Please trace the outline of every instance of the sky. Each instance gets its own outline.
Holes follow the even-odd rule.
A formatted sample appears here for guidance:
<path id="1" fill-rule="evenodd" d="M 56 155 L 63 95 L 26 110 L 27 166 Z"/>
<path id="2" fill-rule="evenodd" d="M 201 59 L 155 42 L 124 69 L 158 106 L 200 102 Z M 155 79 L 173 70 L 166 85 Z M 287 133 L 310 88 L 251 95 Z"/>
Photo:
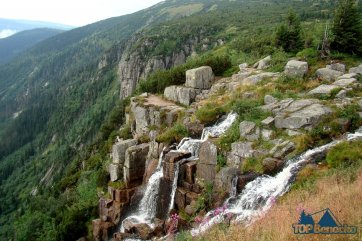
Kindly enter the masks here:
<path id="1" fill-rule="evenodd" d="M 135 12 L 142 9 L 149 7 L 163 0 L 5 0 L 1 2 L 0 13 L 0 18 L 16 19 L 42 21 L 57 23 L 78 27 L 111 17 L 119 16 Z"/>

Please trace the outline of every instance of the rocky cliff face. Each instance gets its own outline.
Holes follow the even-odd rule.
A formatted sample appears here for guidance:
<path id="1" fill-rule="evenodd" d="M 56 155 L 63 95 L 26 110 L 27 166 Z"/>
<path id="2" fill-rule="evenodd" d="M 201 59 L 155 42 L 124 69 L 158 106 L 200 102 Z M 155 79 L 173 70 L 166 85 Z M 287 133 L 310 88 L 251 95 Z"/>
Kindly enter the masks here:
<path id="1" fill-rule="evenodd" d="M 153 56 L 146 53 L 148 49 L 156 48 L 158 43 L 149 40 L 145 40 L 141 43 L 136 40 L 140 37 L 136 35 L 127 45 L 121 56 L 118 66 L 118 75 L 121 85 L 120 94 L 120 98 L 123 99 L 130 96 L 135 90 L 140 79 L 145 78 L 151 73 L 157 70 L 167 69 L 185 63 L 187 57 L 192 55 L 195 51 L 195 47 L 199 42 L 199 37 L 186 41 L 184 45 L 173 50 L 171 54 Z M 135 48 L 138 44 L 140 47 Z"/>

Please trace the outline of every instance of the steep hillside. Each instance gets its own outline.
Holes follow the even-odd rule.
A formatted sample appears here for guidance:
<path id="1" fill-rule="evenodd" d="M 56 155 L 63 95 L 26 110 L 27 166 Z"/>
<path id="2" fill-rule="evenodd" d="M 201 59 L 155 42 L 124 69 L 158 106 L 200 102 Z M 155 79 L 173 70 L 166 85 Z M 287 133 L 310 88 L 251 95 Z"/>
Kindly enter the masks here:
<path id="1" fill-rule="evenodd" d="M 46 39 L 63 32 L 63 30 L 51 29 L 44 28 L 42 29 L 36 29 L 23 31 L 15 34 L 11 36 L 0 40 L 0 65 L 10 61 L 22 52 L 30 48 L 40 42 Z"/>
<path id="2" fill-rule="evenodd" d="M 12 61 L 0 67 L 0 228 L 0 235 L 19 240 L 74 240 L 90 232 L 89 221 L 97 216 L 98 197 L 103 195 L 109 179 L 107 171 L 111 146 L 117 135 L 127 138 L 131 135 L 129 125 L 119 131 L 126 118 L 125 111 L 131 95 L 135 92 L 163 93 L 165 86 L 181 83 L 186 69 L 211 64 L 218 75 L 229 75 L 235 71 L 240 60 L 252 62 L 263 55 L 274 54 L 278 69 L 285 59 L 285 54 L 274 46 L 273 33 L 291 7 L 300 13 L 304 25 L 310 28 L 309 37 L 316 42 L 323 30 L 324 20 L 330 17 L 334 4 L 326 1 L 220 1 L 173 1 L 169 0 L 133 14 L 106 20 L 53 36 L 20 55 Z M 157 71 L 176 67 L 169 72 Z"/>

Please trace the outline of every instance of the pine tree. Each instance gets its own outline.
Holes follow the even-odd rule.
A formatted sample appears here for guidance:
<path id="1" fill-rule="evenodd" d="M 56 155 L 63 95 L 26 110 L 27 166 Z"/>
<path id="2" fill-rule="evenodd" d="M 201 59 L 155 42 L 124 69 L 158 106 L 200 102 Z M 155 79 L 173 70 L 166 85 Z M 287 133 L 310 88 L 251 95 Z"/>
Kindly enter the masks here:
<path id="1" fill-rule="evenodd" d="M 287 52 L 295 52 L 301 49 L 303 45 L 301 34 L 301 26 L 299 17 L 294 11 L 290 11 L 287 17 L 287 23 L 286 25 L 284 24 L 279 27 L 276 34 L 276 46 L 281 47 Z"/>
<path id="2" fill-rule="evenodd" d="M 339 0 L 339 3 L 335 13 L 332 30 L 334 37 L 331 45 L 332 49 L 347 53 L 360 54 L 362 53 L 362 30 L 361 17 L 356 4 L 356 0 Z"/>

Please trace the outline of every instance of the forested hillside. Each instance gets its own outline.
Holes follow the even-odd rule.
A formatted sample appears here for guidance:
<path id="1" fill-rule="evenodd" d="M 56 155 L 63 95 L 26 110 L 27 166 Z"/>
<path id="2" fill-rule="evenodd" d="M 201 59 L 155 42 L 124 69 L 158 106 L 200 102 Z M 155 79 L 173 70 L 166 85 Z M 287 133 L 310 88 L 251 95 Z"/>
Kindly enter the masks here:
<path id="1" fill-rule="evenodd" d="M 63 30 L 51 29 L 44 28 L 42 29 L 27 30 L 15 34 L 9 37 L 0 40 L 0 65 L 10 61 L 22 52 L 26 50 L 40 42 L 57 34 L 63 32 Z"/>
<path id="2" fill-rule="evenodd" d="M 281 0 L 255 1 L 241 0 L 237 1 L 169 0 L 133 14 L 105 20 L 53 36 L 19 55 L 8 63 L 0 66 L 0 240 L 74 240 L 90 234 L 89 221 L 98 215 L 97 211 L 98 197 L 104 193 L 108 181 L 107 166 L 111 146 L 116 136 L 130 136 L 129 129 L 119 134 L 119 130 L 124 121 L 124 112 L 129 98 L 120 99 L 119 94 L 122 83 L 118 73 L 122 62 L 131 60 L 135 54 L 142 56 L 141 62 L 146 63 L 151 59 L 167 59 L 185 48 L 185 43 L 190 42 L 190 50 L 185 58 L 187 65 L 181 65 L 172 72 L 158 72 L 156 67 L 152 68 L 153 75 L 147 80 L 142 74 L 134 82 L 139 93 L 145 91 L 159 93 L 168 85 L 177 83 L 183 75 L 186 68 L 204 64 L 225 62 L 219 73 L 228 76 L 235 71 L 239 62 L 251 62 L 265 55 L 272 54 L 277 70 L 281 66 L 277 58 L 285 60 L 288 55 L 275 41 L 275 32 L 292 8 L 301 16 L 302 33 L 306 40 L 302 47 L 317 49 L 321 41 L 326 23 L 332 18 L 336 1 L 312 0 L 297 1 Z M 173 77 L 175 72 L 181 75 L 162 81 L 167 77 Z"/>

